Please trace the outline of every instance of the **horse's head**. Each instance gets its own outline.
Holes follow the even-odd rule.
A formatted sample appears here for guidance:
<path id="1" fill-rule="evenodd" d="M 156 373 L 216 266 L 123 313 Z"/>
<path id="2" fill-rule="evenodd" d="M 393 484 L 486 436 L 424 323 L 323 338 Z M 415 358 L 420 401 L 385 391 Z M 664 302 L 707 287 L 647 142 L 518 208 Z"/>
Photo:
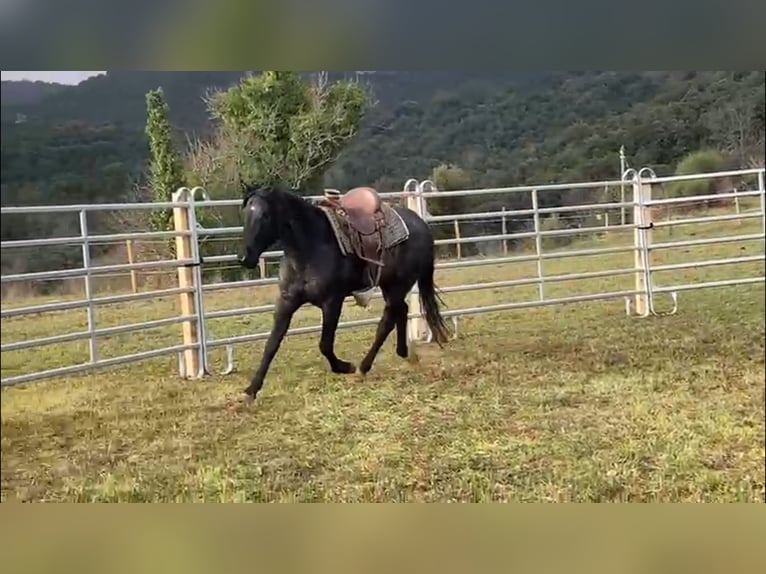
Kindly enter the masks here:
<path id="1" fill-rule="evenodd" d="M 278 229 L 277 216 L 273 202 L 269 200 L 269 194 L 271 190 L 264 188 L 249 190 L 243 201 L 243 237 L 245 253 L 240 259 L 240 263 L 247 268 L 254 268 L 258 266 L 260 257 L 265 250 L 278 240 Z"/>

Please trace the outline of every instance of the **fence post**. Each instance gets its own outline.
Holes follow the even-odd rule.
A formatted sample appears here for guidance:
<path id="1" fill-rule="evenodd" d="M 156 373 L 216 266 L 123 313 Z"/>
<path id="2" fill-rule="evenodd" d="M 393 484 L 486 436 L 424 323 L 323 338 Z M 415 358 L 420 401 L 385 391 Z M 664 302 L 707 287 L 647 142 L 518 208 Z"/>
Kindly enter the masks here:
<path id="1" fill-rule="evenodd" d="M 764 242 L 766 242 L 766 188 L 764 180 L 764 170 L 757 173 L 758 184 L 758 188 L 760 192 L 760 202 L 762 221 L 762 233 L 764 236 Z"/>
<path id="2" fill-rule="evenodd" d="M 83 268 L 85 269 L 84 284 L 84 291 L 87 302 L 87 315 L 89 338 L 89 349 L 90 363 L 95 364 L 98 360 L 98 354 L 97 341 L 95 333 L 96 325 L 96 317 L 95 306 L 93 300 L 93 287 L 91 269 L 91 264 L 89 234 L 87 218 L 87 211 L 81 210 L 79 214 L 80 227 L 82 242 L 82 250 Z"/>
<path id="3" fill-rule="evenodd" d="M 620 193 L 620 203 L 625 204 L 625 188 L 624 183 L 627 164 L 624 146 L 622 145 L 619 152 L 620 160 L 620 172 L 621 176 Z M 621 205 L 620 210 L 621 211 L 620 218 L 620 222 L 623 227 L 626 223 L 626 210 L 625 205 Z"/>
<path id="4" fill-rule="evenodd" d="M 635 289 L 637 292 L 634 296 L 634 305 L 635 313 L 640 316 L 645 316 L 649 314 L 649 304 L 650 256 L 652 217 L 652 210 L 647 204 L 652 198 L 652 184 L 642 180 L 641 176 L 635 175 L 633 182 L 633 193 L 634 211 L 633 215 L 634 235 L 634 248 Z"/>
<path id="5" fill-rule="evenodd" d="M 505 236 L 507 233 L 507 224 L 505 212 L 506 210 L 505 206 L 502 206 L 501 234 Z M 504 238 L 502 242 L 503 253 L 504 257 L 508 255 L 508 247 L 507 240 Z"/>
<path id="6" fill-rule="evenodd" d="M 407 181 L 404 187 L 406 202 L 406 206 L 416 212 L 421 218 L 425 219 L 427 215 L 426 202 L 422 196 L 424 183 L 429 183 L 432 189 L 436 187 L 429 181 L 419 183 L 412 179 Z M 416 317 L 408 320 L 407 335 L 408 333 L 408 341 L 422 341 L 428 339 L 428 327 L 423 317 Z M 410 312 L 420 313 L 422 309 L 417 283 L 416 283 L 409 297 L 409 308 Z M 410 192 L 411 183 L 415 183 L 415 190 Z"/>
<path id="7" fill-rule="evenodd" d="M 544 279 L 542 259 L 542 239 L 540 234 L 541 230 L 539 207 L 538 189 L 533 189 L 531 193 L 533 210 L 533 221 L 535 237 L 535 245 L 536 263 L 538 279 L 538 292 L 540 301 L 545 300 L 545 294 Z"/>
<path id="8" fill-rule="evenodd" d="M 128 262 L 131 265 L 135 263 L 134 252 L 134 244 L 133 240 L 129 239 L 126 242 L 126 247 Z M 138 293 L 137 269 L 131 269 L 130 272 L 131 285 L 132 293 Z"/>
<path id="9" fill-rule="evenodd" d="M 462 259 L 462 254 L 461 243 L 459 242 L 461 238 L 459 221 L 456 218 L 453 223 L 454 223 L 454 227 L 455 239 L 457 240 L 456 247 L 456 251 L 457 259 Z"/>
<path id="10" fill-rule="evenodd" d="M 179 294 L 181 315 L 188 319 L 181 323 L 183 341 L 184 345 L 200 345 L 197 324 L 197 307 L 196 302 L 194 273 L 191 267 L 187 265 L 182 265 L 177 268 L 178 276 L 178 287 L 190 290 Z M 174 230 L 185 234 L 175 236 L 176 260 L 187 260 L 193 258 L 194 251 L 192 243 L 190 212 L 193 207 L 186 188 L 181 188 L 173 194 L 172 202 L 179 202 L 188 201 L 189 205 L 182 207 L 173 207 L 173 214 Z M 200 359 L 198 349 L 190 348 L 182 352 L 181 373 L 182 377 L 195 377 L 200 371 Z"/>

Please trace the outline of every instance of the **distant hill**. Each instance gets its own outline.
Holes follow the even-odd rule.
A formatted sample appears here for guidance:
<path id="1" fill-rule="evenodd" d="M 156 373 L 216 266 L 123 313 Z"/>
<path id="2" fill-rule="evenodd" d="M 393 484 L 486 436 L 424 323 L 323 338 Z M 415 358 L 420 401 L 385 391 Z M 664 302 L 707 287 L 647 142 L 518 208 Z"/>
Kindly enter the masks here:
<path id="1" fill-rule="evenodd" d="M 620 177 L 618 151 L 621 145 L 625 145 L 631 165 L 653 166 L 658 173 L 669 174 L 683 155 L 709 145 L 730 154 L 732 163 L 742 165 L 748 157 L 763 157 L 764 119 L 764 72 L 737 73 L 721 72 L 651 72 L 637 73 L 591 72 L 574 74 L 551 74 L 511 84 L 456 84 L 451 90 L 439 91 L 427 102 L 403 102 L 382 118 L 368 125 L 328 174 L 328 184 L 342 188 L 345 181 L 376 183 L 384 187 L 399 186 L 406 177 L 426 178 L 437 164 L 452 163 L 466 171 L 473 186 L 504 186 Z M 739 150 L 737 141 L 746 142 Z"/>
<path id="2" fill-rule="evenodd" d="M 23 101 L 7 102 L 3 99 L 1 120 L 5 123 L 13 121 L 19 113 L 25 115 L 31 124 L 48 126 L 73 121 L 96 125 L 107 123 L 127 129 L 142 129 L 146 116 L 145 93 L 162 85 L 166 92 L 172 112 L 173 122 L 183 131 L 199 129 L 206 123 L 206 112 L 201 98 L 208 87 L 225 87 L 238 81 L 242 73 L 236 72 L 184 73 L 164 72 L 110 72 L 106 74 L 89 78 L 77 85 L 64 90 L 50 92 L 38 101 Z M 2 82 L 9 85 L 17 82 Z"/>
<path id="3" fill-rule="evenodd" d="M 21 80 L 17 81 L 6 81 L 0 82 L 0 101 L 2 101 L 3 119 L 6 120 L 6 109 L 8 113 L 8 121 L 17 121 L 16 113 L 23 113 L 24 108 L 29 109 L 39 105 L 44 99 L 55 94 L 63 93 L 74 86 L 67 86 L 50 82 L 42 82 L 38 81 L 34 82 L 27 80 Z"/>
<path id="4" fill-rule="evenodd" d="M 505 185 L 620 176 L 615 153 L 624 144 L 633 163 L 653 166 L 660 171 L 671 171 L 681 156 L 703 146 L 734 147 L 736 139 L 763 140 L 764 72 L 695 72 L 380 72 L 331 72 L 329 80 L 353 77 L 366 84 L 377 101 L 361 132 L 326 176 L 328 185 L 341 188 L 364 183 L 393 188 L 409 177 L 426 178 L 438 164 L 454 164 L 465 170 L 475 185 Z M 101 153 L 108 144 L 129 155 L 121 158 L 127 181 L 138 176 L 147 154 L 144 133 L 146 92 L 161 85 L 170 106 L 171 121 L 179 135 L 205 135 L 211 124 L 202 98 L 209 89 L 224 89 L 238 81 L 244 72 L 109 72 L 70 86 L 32 82 L 3 82 L 2 116 L 3 126 L 3 202 L 26 199 L 14 191 L 17 181 L 45 186 L 70 171 L 68 164 L 77 164 L 68 154 L 81 154 L 90 144 L 99 146 L 94 161 L 110 155 Z M 98 139 L 94 144 L 91 129 L 103 134 L 103 127 L 111 125 L 109 140 Z M 113 188 L 102 192 L 110 199 L 125 194 L 126 188 Z M 58 146 L 63 133 L 70 142 L 82 138 L 81 146 Z M 34 195 L 67 200 L 57 192 L 41 191 Z M 739 162 L 754 149 L 740 150 Z"/>
<path id="5" fill-rule="evenodd" d="M 13 122 L 19 112 L 26 115 L 30 122 L 46 125 L 74 121 L 97 124 L 111 123 L 130 129 L 135 128 L 142 129 L 146 118 L 145 101 L 146 92 L 161 86 L 167 98 L 173 123 L 180 131 L 204 131 L 208 126 L 208 114 L 202 98 L 210 89 L 225 89 L 239 81 L 245 72 L 111 72 L 90 78 L 75 86 L 61 86 L 64 90 L 51 89 L 35 99 L 12 98 L 7 101 L 5 95 L 6 83 L 9 91 L 29 89 L 15 84 L 34 84 L 30 82 L 3 82 L 2 121 Z M 369 87 L 378 104 L 375 109 L 375 114 L 385 113 L 402 102 L 413 101 L 424 104 L 439 90 L 450 90 L 457 86 L 472 82 L 484 82 L 495 86 L 499 83 L 531 79 L 545 74 L 539 73 L 511 72 L 502 73 L 451 72 L 330 72 L 327 77 L 331 81 L 348 78 L 356 79 Z M 307 78 L 313 73 L 304 73 Z"/>
<path id="6" fill-rule="evenodd" d="M 2 200 L 3 204 L 39 202 L 108 201 L 123 196 L 139 177 L 148 153 L 144 132 L 146 116 L 145 95 L 149 90 L 162 86 L 168 101 L 171 122 L 180 136 L 204 136 L 211 125 L 203 98 L 208 91 L 226 88 L 238 82 L 244 72 L 110 72 L 87 79 L 76 86 L 41 85 L 35 97 L 3 99 L 1 108 L 3 125 L 2 152 Z M 438 72 L 330 72 L 329 81 L 352 77 L 368 87 L 376 103 L 365 124 L 372 132 L 387 124 L 409 106 L 427 106 L 433 98 L 443 97 L 457 86 L 470 93 L 489 93 L 514 84 L 535 83 L 552 74 L 510 72 L 504 73 Z M 4 82 L 4 89 L 11 93 L 30 93 L 28 82 Z M 110 173 L 109 186 L 97 185 L 98 173 L 105 169 Z M 72 185 L 79 178 L 83 179 L 82 186 Z M 24 123 L 18 124 L 18 117 L 24 117 Z"/>
<path id="7" fill-rule="evenodd" d="M 45 98 L 51 95 L 65 92 L 74 87 L 61 84 L 38 81 L 33 81 L 24 80 L 20 81 L 2 81 L 0 87 L 0 98 L 3 110 L 12 106 L 36 106 Z"/>

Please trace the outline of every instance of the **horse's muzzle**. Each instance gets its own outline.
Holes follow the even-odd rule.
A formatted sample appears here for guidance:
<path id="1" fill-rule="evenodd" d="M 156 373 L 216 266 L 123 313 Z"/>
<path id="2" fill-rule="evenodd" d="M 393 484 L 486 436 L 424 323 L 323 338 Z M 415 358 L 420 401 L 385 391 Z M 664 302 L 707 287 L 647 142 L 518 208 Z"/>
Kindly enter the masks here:
<path id="1" fill-rule="evenodd" d="M 259 263 L 257 258 L 253 259 L 246 256 L 242 256 L 239 260 L 240 265 L 248 269 L 253 269 L 258 267 Z"/>

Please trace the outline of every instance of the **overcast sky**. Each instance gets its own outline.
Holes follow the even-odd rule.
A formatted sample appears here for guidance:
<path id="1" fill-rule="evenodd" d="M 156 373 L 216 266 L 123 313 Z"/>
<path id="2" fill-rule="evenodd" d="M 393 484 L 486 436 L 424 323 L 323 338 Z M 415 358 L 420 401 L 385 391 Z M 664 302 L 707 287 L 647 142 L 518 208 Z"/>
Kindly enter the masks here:
<path id="1" fill-rule="evenodd" d="M 49 82 L 55 82 L 65 84 L 76 84 L 89 77 L 99 74 L 106 73 L 102 71 L 1 71 L 1 80 L 39 80 Z"/>

